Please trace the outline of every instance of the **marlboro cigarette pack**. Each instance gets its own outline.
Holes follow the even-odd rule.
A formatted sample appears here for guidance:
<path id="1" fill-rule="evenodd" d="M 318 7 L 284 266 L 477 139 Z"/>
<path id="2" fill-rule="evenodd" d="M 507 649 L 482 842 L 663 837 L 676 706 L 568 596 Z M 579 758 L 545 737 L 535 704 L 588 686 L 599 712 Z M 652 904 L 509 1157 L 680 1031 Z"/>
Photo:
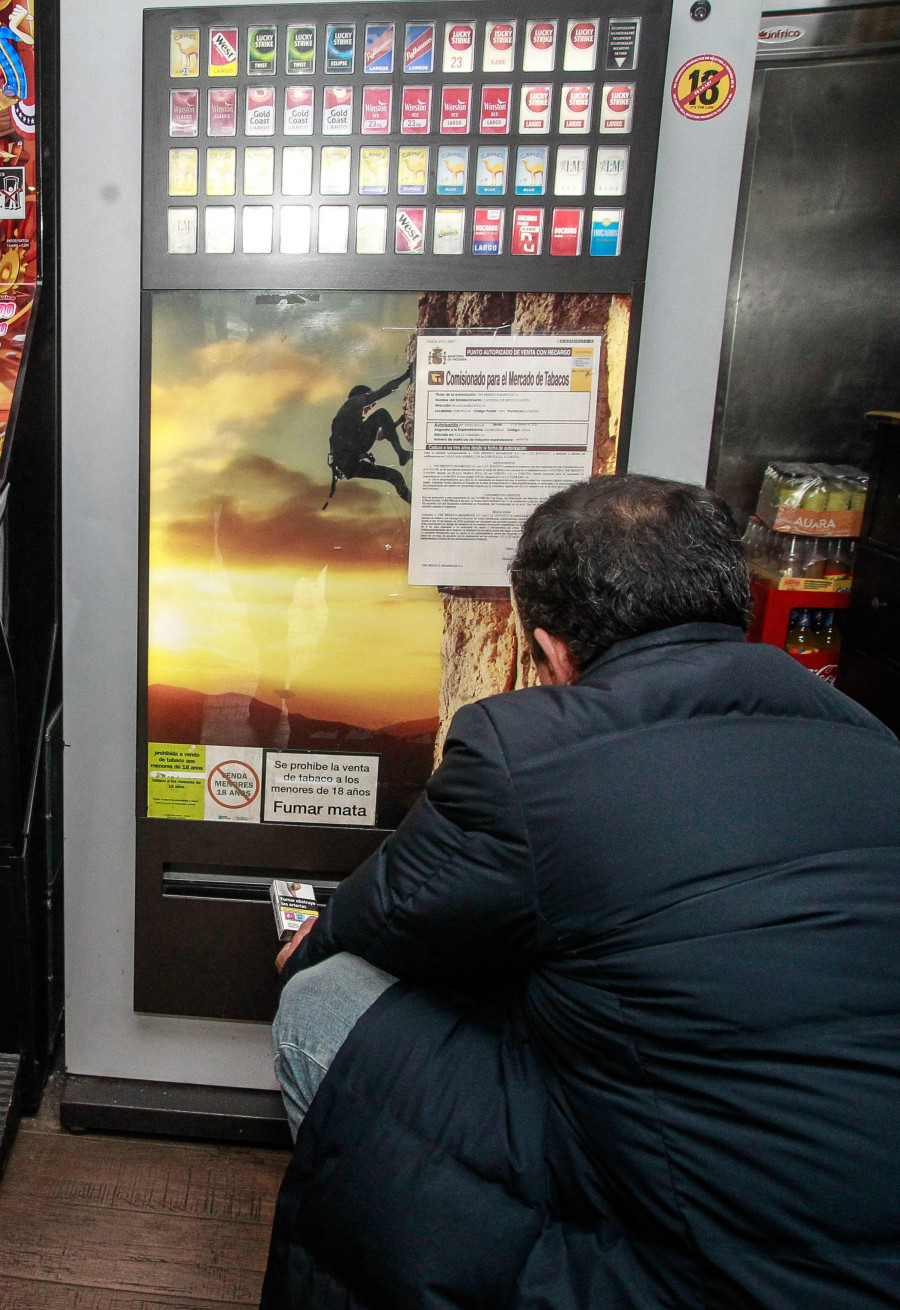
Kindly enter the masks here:
<path id="1" fill-rule="evenodd" d="M 319 912 L 315 898 L 314 890 L 311 885 L 292 881 L 276 880 L 271 884 L 270 895 L 280 941 L 286 941 L 299 929 L 306 920 L 317 917 Z"/>

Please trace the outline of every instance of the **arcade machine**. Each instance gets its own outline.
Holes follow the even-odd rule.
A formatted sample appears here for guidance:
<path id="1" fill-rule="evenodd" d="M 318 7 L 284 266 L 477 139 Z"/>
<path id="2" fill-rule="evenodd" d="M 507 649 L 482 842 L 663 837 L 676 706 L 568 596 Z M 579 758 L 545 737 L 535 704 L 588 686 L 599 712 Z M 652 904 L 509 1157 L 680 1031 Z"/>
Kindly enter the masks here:
<path id="1" fill-rule="evenodd" d="M 57 19 L 54 4 L 4 5 L 0 19 L 0 455 L 0 925 L 0 1169 L 20 1114 L 35 1112 L 62 1025 L 62 898 L 59 536 L 55 142 Z"/>
<path id="2" fill-rule="evenodd" d="M 131 649 L 135 747 L 112 737 L 92 748 L 81 655 L 73 652 L 73 781 L 82 802 L 70 828 L 77 848 L 101 850 L 82 804 L 88 797 L 125 835 L 124 792 L 103 754 L 134 778 L 126 849 L 106 850 L 116 869 L 93 866 L 68 896 L 80 943 L 72 952 L 65 1124 L 280 1140 L 285 1130 L 265 1046 L 277 995 L 269 885 L 277 877 L 311 884 L 320 903 L 402 820 L 432 772 L 454 709 L 477 696 L 530 683 L 534 674 L 509 600 L 506 567 L 522 521 L 535 503 L 578 478 L 626 467 L 634 409 L 672 369 L 674 324 L 667 325 L 664 359 L 638 342 L 659 329 L 666 281 L 681 257 L 658 250 L 654 313 L 644 322 L 655 184 L 684 202 L 659 153 L 660 135 L 715 151 L 720 123 L 742 132 L 739 65 L 753 42 L 712 24 L 727 48 L 710 54 L 710 4 L 647 0 L 628 5 L 553 2 L 493 9 L 477 0 L 430 4 L 248 5 L 146 10 L 144 15 L 139 414 L 136 643 L 105 660 L 118 687 Z M 133 950 L 125 993 L 120 943 L 125 880 L 133 887 Z M 712 246 L 723 303 L 730 235 L 728 199 Z M 102 971 L 105 950 L 117 961 L 106 997 L 80 961 L 84 954 Z M 735 196 L 739 155 L 721 171 L 725 194 Z M 93 603 L 72 565 L 78 605 Z M 636 463 L 653 460 L 638 432 Z"/>

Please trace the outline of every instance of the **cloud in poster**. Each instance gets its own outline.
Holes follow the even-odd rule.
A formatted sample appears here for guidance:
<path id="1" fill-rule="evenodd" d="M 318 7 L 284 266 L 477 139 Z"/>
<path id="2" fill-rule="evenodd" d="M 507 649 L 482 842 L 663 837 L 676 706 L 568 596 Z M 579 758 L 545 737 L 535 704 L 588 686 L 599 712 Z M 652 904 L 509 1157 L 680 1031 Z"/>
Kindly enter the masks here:
<path id="1" fill-rule="evenodd" d="M 272 333 L 253 341 L 220 340 L 192 351 L 190 357 L 190 374 L 186 379 L 154 385 L 151 392 L 154 489 L 166 486 L 170 479 L 184 476 L 185 464 L 203 467 L 214 466 L 243 447 L 253 448 L 266 433 L 274 416 L 286 408 L 330 406 L 336 409 L 346 394 L 345 380 L 318 354 L 305 354 Z"/>
<path id="2" fill-rule="evenodd" d="M 187 562 L 201 562 L 216 558 L 229 567 L 251 568 L 278 565 L 318 569 L 338 562 L 345 567 L 368 567 L 405 561 L 408 549 L 408 531 L 405 510 L 398 498 L 398 513 L 385 513 L 385 497 L 376 489 L 354 482 L 340 483 L 335 501 L 328 511 L 323 511 L 323 485 L 305 474 L 266 457 L 243 454 L 230 459 L 221 470 L 194 472 L 189 493 L 192 512 L 166 520 L 160 545 L 166 554 Z"/>

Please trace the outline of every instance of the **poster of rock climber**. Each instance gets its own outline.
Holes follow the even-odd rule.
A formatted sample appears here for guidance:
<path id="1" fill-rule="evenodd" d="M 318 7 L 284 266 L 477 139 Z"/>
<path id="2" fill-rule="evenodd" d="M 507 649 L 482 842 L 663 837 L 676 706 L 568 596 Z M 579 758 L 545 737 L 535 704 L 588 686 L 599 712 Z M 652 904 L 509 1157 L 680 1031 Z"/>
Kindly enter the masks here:
<path id="1" fill-rule="evenodd" d="M 146 733 L 139 747 L 147 764 L 149 817 L 281 822 L 285 807 L 275 808 L 300 752 L 325 752 L 377 776 L 377 826 L 394 827 L 418 796 L 437 760 L 452 716 L 461 703 L 534 682 L 534 671 L 505 586 L 409 585 L 411 494 L 416 484 L 411 366 L 436 335 L 461 332 L 476 340 L 526 340 L 533 334 L 575 334 L 598 341 L 591 371 L 584 471 L 611 472 L 616 465 L 630 318 L 629 298 L 608 294 L 261 291 L 222 290 L 158 291 L 148 295 L 149 364 L 143 383 L 147 437 L 143 477 L 146 603 L 141 624 Z"/>
<path id="2" fill-rule="evenodd" d="M 152 297 L 147 642 L 148 742 L 218 745 L 223 747 L 342 752 L 379 757 L 379 823 L 397 822 L 431 771 L 438 712 L 442 607 L 436 589 L 408 586 L 410 446 L 404 417 L 419 301 L 415 294 L 339 293 L 276 294 L 220 291 L 158 293 Z"/>
<path id="3" fill-rule="evenodd" d="M 22 3 L 0 0 L 0 467 L 28 335 L 28 329 L 39 273 L 38 147 L 36 139 L 34 0 Z"/>

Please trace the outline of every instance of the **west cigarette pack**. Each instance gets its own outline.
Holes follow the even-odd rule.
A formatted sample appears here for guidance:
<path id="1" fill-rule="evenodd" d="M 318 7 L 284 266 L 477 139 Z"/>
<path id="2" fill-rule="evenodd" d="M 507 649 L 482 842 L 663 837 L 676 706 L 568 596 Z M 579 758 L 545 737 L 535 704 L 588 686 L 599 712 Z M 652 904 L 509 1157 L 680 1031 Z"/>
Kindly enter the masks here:
<path id="1" fill-rule="evenodd" d="M 306 920 L 317 917 L 319 912 L 316 902 L 314 890 L 311 885 L 292 881 L 276 880 L 271 884 L 270 895 L 280 941 L 286 941 L 299 929 Z"/>

